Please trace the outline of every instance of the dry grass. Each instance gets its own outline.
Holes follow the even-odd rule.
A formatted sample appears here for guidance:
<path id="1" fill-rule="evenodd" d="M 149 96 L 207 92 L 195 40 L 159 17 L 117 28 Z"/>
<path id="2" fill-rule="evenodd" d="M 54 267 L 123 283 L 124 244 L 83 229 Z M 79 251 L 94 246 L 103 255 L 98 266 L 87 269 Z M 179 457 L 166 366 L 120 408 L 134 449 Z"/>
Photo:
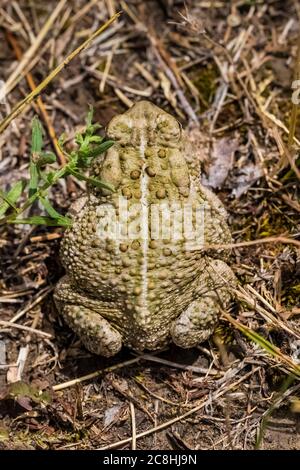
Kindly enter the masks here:
<path id="1" fill-rule="evenodd" d="M 258 2 L 189 0 L 185 5 L 180 1 L 124 1 L 112 0 L 31 2 L 21 1 L 3 1 L 0 6 L 1 78 L 8 83 L 10 92 L 0 108 L 1 118 L 11 115 L 14 119 L 4 121 L 0 138 L 0 189 L 7 190 L 13 181 L 28 177 L 30 122 L 36 112 L 40 114 L 48 131 L 48 144 L 57 152 L 56 137 L 65 131 L 70 148 L 76 131 L 83 126 L 88 102 L 95 107 L 97 120 L 104 125 L 117 113 L 122 112 L 136 100 L 147 98 L 169 111 L 180 120 L 196 143 L 203 176 L 216 190 L 228 210 L 235 242 L 232 246 L 232 265 L 241 283 L 231 312 L 224 312 L 222 323 L 211 340 L 194 350 L 184 351 L 173 347 L 159 354 L 137 357 L 125 349 L 115 358 L 108 360 L 91 356 L 62 322 L 54 308 L 50 292 L 63 271 L 56 257 L 62 229 L 21 226 L 2 226 L 0 233 L 1 261 L 0 294 L 0 448 L 66 449 L 110 448 L 185 449 L 253 449 L 260 430 L 259 445 L 264 448 L 299 449 L 299 379 L 300 343 L 299 310 L 300 276 L 299 159 L 299 134 L 298 109 L 291 102 L 291 83 L 299 69 L 298 48 L 300 5 L 297 0 Z M 120 9 L 124 14 L 69 63 L 44 90 L 36 106 L 32 99 L 26 112 L 11 114 L 32 89 L 34 99 L 40 84 L 62 63 Z M 58 211 L 65 212 L 70 203 L 84 188 L 83 184 L 69 179 L 52 190 L 51 199 Z M 214 178 L 214 159 L 219 169 L 224 158 L 228 162 L 217 182 Z M 16 389 L 13 384 L 21 380 L 30 386 Z M 42 210 L 36 206 L 30 215 Z"/>

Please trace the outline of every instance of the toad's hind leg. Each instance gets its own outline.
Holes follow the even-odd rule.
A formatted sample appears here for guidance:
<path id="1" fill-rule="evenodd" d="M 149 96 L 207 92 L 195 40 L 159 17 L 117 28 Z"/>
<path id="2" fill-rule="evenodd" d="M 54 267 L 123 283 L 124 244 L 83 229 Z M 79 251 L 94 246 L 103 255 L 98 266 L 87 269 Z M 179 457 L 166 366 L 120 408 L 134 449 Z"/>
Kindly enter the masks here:
<path id="1" fill-rule="evenodd" d="M 107 357 L 115 355 L 122 348 L 122 338 L 119 332 L 112 327 L 109 322 L 98 313 L 88 308 L 81 305 L 64 305 L 61 310 L 63 316 L 66 322 L 79 337 L 84 345 L 90 352 Z"/>
<path id="2" fill-rule="evenodd" d="M 205 273 L 199 280 L 199 294 L 196 286 L 196 299 L 192 301 L 185 311 L 173 322 L 170 331 L 173 340 L 175 344 L 183 348 L 191 348 L 204 341 L 212 334 L 219 319 L 220 309 L 228 304 L 231 296 L 230 289 L 236 285 L 236 280 L 232 271 L 228 265 L 222 261 L 218 260 L 210 260 Z"/>
<path id="3" fill-rule="evenodd" d="M 110 315 L 120 315 L 120 313 L 111 303 L 98 300 L 93 300 L 86 297 L 74 289 L 69 280 L 68 276 L 64 276 L 55 288 L 54 299 L 57 307 L 68 325 L 79 337 L 86 348 L 92 353 L 108 357 L 115 355 L 122 348 L 122 336 L 104 317 Z"/>

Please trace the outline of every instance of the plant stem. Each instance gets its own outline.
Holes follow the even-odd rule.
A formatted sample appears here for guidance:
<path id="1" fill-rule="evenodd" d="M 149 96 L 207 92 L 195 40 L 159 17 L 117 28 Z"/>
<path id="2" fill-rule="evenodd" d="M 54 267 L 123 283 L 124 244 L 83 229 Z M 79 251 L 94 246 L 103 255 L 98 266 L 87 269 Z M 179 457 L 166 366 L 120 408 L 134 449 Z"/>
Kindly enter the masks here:
<path id="1" fill-rule="evenodd" d="M 0 124 L 0 135 L 9 125 L 42 91 L 60 72 L 73 58 L 79 54 L 82 50 L 87 48 L 95 38 L 99 35 L 114 21 L 120 16 L 121 11 L 113 16 L 103 25 L 96 31 L 92 35 L 70 54 L 40 83 L 37 87 L 15 106 L 9 115 L 4 118 Z"/>
<path id="2" fill-rule="evenodd" d="M 60 178 L 64 177 L 65 174 L 69 172 L 69 167 L 67 164 L 66 166 L 57 171 L 52 181 L 48 183 L 48 181 L 33 194 L 27 200 L 21 207 L 16 209 L 13 214 L 11 214 L 1 219 L 0 220 L 0 225 L 2 225 L 6 223 L 11 223 L 14 221 L 15 217 L 19 215 L 24 212 L 27 208 L 31 206 L 36 199 L 42 196 L 44 196 L 45 191 L 47 191 L 49 187 L 57 183 L 57 182 Z"/>

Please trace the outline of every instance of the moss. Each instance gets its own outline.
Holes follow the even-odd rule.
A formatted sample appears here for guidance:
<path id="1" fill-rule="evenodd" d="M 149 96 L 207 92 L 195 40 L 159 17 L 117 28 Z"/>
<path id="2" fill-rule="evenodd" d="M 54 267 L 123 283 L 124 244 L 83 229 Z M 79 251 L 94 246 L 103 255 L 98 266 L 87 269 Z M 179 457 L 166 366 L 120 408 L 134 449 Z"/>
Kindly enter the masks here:
<path id="1" fill-rule="evenodd" d="M 97 70 L 101 72 L 104 72 L 106 64 L 106 60 L 104 60 L 100 62 L 97 67 Z"/>
<path id="2" fill-rule="evenodd" d="M 287 310 L 291 309 L 294 307 L 299 307 L 300 297 L 300 288 L 299 284 L 294 285 L 290 285 L 290 281 L 288 281 L 286 286 L 283 286 L 282 299 L 281 298 L 282 303 Z"/>
<path id="3" fill-rule="evenodd" d="M 209 108 L 209 105 L 212 101 L 216 92 L 219 75 L 218 69 L 214 63 L 209 63 L 202 67 L 196 66 L 191 70 L 190 77 L 191 81 L 198 91 L 200 95 L 201 105 L 201 112 L 202 112 Z"/>

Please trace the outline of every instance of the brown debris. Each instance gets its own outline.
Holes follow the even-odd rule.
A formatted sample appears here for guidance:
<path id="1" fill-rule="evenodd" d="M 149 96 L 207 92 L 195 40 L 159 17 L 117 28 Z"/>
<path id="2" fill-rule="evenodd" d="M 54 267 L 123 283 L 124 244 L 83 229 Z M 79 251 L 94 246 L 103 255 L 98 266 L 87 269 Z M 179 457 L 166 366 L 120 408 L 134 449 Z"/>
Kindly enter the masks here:
<path id="1" fill-rule="evenodd" d="M 2 120 L 30 90 L 25 77 L 32 88 L 116 12 L 123 11 L 121 17 L 68 65 L 43 92 L 38 101 L 48 129 L 47 148 L 57 147 L 56 137 L 64 131 L 68 145 L 72 146 L 75 134 L 83 126 L 89 103 L 94 106 L 96 119 L 104 126 L 114 116 L 141 99 L 149 99 L 177 117 L 196 145 L 195 157 L 204 181 L 217 190 L 228 211 L 234 239 L 230 246 L 231 262 L 240 284 L 232 311 L 225 313 L 214 338 L 193 350 L 181 350 L 174 346 L 157 354 L 137 356 L 125 349 L 111 360 L 95 357 L 87 352 L 57 314 L 52 299 L 52 289 L 63 273 L 57 257 L 62 230 L 50 227 L 0 226 L 0 449 L 241 449 L 254 449 L 263 418 L 266 422 L 260 448 L 300 449 L 298 421 L 300 387 L 298 378 L 282 393 L 290 370 L 300 362 L 300 306 L 299 122 L 294 120 L 290 131 L 292 70 L 300 71 L 297 62 L 300 7 L 297 1 L 277 2 L 148 0 L 96 0 L 20 2 L 2 2 L 0 8 L 0 63 L 4 81 L 8 81 L 11 91 L 0 107 Z M 0 188 L 7 191 L 13 182 L 28 177 L 31 120 L 36 110 L 31 107 L 17 117 L 0 136 Z M 66 182 L 62 181 L 51 190 L 50 199 L 59 212 L 66 213 L 72 199 L 84 190 L 83 182 L 73 184 L 68 196 Z M 243 327 L 258 334 L 278 351 L 276 357 L 241 334 Z M 292 115 L 297 118 L 299 107 L 293 106 Z M 39 214 L 41 209 L 35 206 L 34 213 Z"/>

